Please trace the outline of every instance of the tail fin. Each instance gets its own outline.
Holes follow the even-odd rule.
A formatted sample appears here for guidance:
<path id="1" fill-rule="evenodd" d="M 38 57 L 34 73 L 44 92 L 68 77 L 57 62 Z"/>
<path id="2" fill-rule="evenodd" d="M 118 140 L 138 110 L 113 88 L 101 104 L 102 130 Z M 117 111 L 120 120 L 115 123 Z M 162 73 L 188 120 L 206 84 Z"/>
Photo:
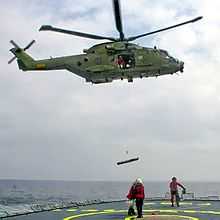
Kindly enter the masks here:
<path id="1" fill-rule="evenodd" d="M 35 60 L 29 55 L 24 51 L 28 49 L 33 45 L 34 41 L 35 42 L 34 40 L 32 41 L 24 48 L 23 49 L 18 46 L 15 42 L 11 40 L 10 43 L 15 47 L 9 50 L 15 55 L 12 59 L 8 61 L 8 64 L 12 63 L 16 58 L 18 63 L 19 69 L 26 70 L 31 69 Z"/>

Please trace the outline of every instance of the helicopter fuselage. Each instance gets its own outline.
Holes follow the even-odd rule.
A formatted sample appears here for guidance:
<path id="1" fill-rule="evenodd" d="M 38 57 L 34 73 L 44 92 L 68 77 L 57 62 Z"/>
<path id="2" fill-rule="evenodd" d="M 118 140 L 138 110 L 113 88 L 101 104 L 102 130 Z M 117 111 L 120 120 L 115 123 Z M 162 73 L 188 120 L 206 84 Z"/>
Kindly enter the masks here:
<path id="1" fill-rule="evenodd" d="M 35 60 L 33 59 L 21 49 L 17 49 L 13 48 L 12 51 L 18 58 L 18 62 L 19 68 L 25 71 L 34 70 L 54 70 L 65 69 L 86 79 L 86 82 L 99 83 L 106 83 L 118 79 L 126 79 L 130 82 L 132 82 L 134 78 L 150 77 L 176 73 L 178 71 L 182 72 L 184 67 L 184 63 L 170 56 L 167 51 L 154 48 L 149 48 L 138 46 L 138 45 L 126 42 L 112 42 L 108 43 L 103 43 L 84 50 L 84 54 L 39 60 Z"/>

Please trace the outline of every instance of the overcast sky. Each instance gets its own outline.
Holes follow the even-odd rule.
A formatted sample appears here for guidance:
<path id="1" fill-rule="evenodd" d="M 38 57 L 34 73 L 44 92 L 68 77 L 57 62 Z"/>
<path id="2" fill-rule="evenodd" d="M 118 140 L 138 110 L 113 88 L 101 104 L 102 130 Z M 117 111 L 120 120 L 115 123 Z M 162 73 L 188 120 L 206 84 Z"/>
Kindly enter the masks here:
<path id="1" fill-rule="evenodd" d="M 156 45 L 160 48 L 168 50 L 171 55 L 185 62 L 184 74 L 144 79 L 136 79 L 133 84 L 122 81 L 115 81 L 110 84 L 93 85 L 85 82 L 82 78 L 67 71 L 29 72 L 23 72 L 18 69 L 16 61 L 8 66 L 7 62 L 11 57 L 9 40 L 13 39 L 23 47 L 33 39 L 37 42 L 28 52 L 36 59 L 67 55 L 78 54 L 84 49 L 101 42 L 62 34 L 49 32 L 38 32 L 39 27 L 43 24 L 49 24 L 60 27 L 103 35 L 118 36 L 114 21 L 111 0 L 77 0 L 49 1 L 10 0 L 1 2 L 0 13 L 0 69 L 0 178 L 76 180 L 132 180 L 137 177 L 143 177 L 144 181 L 155 180 L 168 180 L 174 174 L 182 180 L 193 180 L 220 181 L 220 174 L 218 170 L 220 163 L 220 49 L 219 43 L 220 35 L 220 1 L 214 0 L 121 0 L 122 13 L 124 30 L 127 36 L 136 35 L 171 25 L 202 15 L 204 19 L 196 23 L 170 31 L 165 32 L 135 41 L 135 43 L 149 47 Z M 135 157 L 140 156 L 139 162 L 117 167 L 117 161 Z"/>

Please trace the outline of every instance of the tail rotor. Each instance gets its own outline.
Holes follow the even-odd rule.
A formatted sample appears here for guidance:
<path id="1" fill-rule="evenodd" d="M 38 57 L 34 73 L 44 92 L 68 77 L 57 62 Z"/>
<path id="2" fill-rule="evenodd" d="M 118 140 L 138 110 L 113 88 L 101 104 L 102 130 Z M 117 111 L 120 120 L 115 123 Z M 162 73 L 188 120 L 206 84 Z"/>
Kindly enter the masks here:
<path id="1" fill-rule="evenodd" d="M 33 40 L 23 49 L 24 51 L 30 48 L 30 47 L 37 41 Z"/>
<path id="2" fill-rule="evenodd" d="M 10 50 L 13 54 L 14 54 L 20 50 L 21 50 L 21 48 L 17 45 L 19 44 L 17 44 L 12 40 L 9 42 L 15 47 Z M 37 41 L 33 40 L 27 45 L 27 46 L 23 48 L 22 50 L 26 51 L 28 49 Z M 12 57 L 8 62 L 8 64 L 11 64 L 16 58 L 16 56 Z"/>
<path id="3" fill-rule="evenodd" d="M 17 49 L 20 47 L 12 40 L 10 40 L 10 43 Z"/>
<path id="4" fill-rule="evenodd" d="M 8 63 L 9 64 L 11 64 L 16 58 L 16 56 L 15 56 L 9 60 Z"/>

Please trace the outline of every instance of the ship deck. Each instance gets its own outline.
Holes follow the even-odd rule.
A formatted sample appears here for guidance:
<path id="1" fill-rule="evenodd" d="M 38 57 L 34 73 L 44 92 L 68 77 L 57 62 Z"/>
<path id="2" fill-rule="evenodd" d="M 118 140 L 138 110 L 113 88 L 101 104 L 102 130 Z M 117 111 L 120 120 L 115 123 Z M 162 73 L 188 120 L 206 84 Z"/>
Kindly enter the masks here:
<path id="1" fill-rule="evenodd" d="M 143 209 L 143 219 L 150 220 L 215 220 L 220 219 L 220 201 L 184 201 L 180 202 L 180 207 L 171 207 L 170 201 L 164 200 L 159 201 L 145 201 Z M 130 217 L 127 215 L 128 205 L 127 201 L 122 201 L 118 202 L 112 202 L 100 204 L 89 205 L 70 208 L 58 209 L 51 211 L 47 211 L 19 216 L 16 216 L 8 219 L 25 220 L 70 220 L 74 219 L 85 220 L 122 220 L 120 219 L 129 220 L 136 219 L 136 216 Z"/>

